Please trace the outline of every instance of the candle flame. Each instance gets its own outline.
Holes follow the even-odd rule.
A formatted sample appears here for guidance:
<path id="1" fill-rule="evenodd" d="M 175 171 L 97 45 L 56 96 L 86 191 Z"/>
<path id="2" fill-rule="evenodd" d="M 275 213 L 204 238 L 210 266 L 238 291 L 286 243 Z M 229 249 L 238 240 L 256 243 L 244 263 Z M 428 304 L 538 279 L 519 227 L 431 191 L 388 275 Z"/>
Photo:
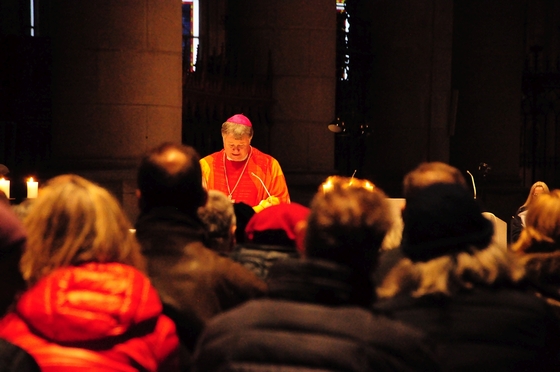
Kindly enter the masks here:
<path id="1" fill-rule="evenodd" d="M 30 177 L 28 181 L 29 182 L 33 182 L 34 181 L 33 177 Z"/>

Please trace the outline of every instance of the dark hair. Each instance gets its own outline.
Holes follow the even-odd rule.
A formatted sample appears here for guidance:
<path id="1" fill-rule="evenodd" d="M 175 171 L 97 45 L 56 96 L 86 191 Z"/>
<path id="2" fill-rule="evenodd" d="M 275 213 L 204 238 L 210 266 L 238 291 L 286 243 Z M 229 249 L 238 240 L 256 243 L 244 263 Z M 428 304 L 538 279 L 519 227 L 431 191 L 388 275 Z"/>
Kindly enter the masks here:
<path id="1" fill-rule="evenodd" d="M 245 203 L 241 202 L 237 202 L 233 204 L 236 217 L 236 222 L 237 228 L 235 232 L 236 243 L 242 243 L 246 242 L 245 229 L 248 223 L 252 216 L 256 213 L 253 208 L 249 205 Z"/>
<path id="2" fill-rule="evenodd" d="M 202 174 L 199 162 L 201 158 L 193 147 L 166 142 L 148 151 L 142 159 L 138 170 L 137 181 L 138 188 L 141 192 L 140 201 L 140 208 L 142 212 L 146 212 L 155 207 L 168 206 L 175 207 L 186 213 L 196 214 L 197 208 L 205 204 L 207 195 L 202 183 Z"/>

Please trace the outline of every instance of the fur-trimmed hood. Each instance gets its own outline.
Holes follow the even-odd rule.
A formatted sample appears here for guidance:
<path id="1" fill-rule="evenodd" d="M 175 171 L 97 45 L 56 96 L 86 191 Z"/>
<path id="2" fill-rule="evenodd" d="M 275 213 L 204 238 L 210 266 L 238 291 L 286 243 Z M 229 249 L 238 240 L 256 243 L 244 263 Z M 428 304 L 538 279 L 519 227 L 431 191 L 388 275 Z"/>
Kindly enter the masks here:
<path id="1" fill-rule="evenodd" d="M 560 309 L 560 251 L 540 253 L 525 253 L 519 258 L 524 268 L 523 282 L 536 291 L 541 296 L 547 299 L 547 301 L 556 306 Z"/>

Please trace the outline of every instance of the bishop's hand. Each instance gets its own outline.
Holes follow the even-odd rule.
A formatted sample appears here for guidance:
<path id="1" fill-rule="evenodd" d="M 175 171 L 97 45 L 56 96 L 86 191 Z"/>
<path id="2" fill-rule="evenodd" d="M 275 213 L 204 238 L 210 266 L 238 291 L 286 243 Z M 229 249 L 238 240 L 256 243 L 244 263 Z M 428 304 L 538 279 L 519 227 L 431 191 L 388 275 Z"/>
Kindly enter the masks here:
<path id="1" fill-rule="evenodd" d="M 274 196 L 269 196 L 269 197 L 263 200 L 257 205 L 253 207 L 254 211 L 257 213 L 273 205 L 277 205 L 281 203 L 280 202 L 278 198 Z"/>

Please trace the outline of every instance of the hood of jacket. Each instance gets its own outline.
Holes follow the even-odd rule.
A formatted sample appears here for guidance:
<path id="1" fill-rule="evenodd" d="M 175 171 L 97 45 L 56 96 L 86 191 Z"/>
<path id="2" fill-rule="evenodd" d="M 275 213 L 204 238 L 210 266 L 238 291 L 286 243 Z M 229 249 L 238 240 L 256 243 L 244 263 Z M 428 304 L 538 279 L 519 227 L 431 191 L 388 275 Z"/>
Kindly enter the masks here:
<path id="1" fill-rule="evenodd" d="M 197 216 L 192 216 L 182 212 L 172 207 L 160 207 L 152 209 L 148 212 L 140 215 L 135 225 L 136 231 L 136 236 L 142 247 L 143 254 L 150 256 L 152 255 L 181 254 L 185 245 L 194 242 L 208 243 L 208 236 L 203 224 Z"/>
<path id="2" fill-rule="evenodd" d="M 306 302 L 332 306 L 340 306 L 351 305 L 369 307 L 374 299 L 374 291 L 371 279 L 358 274 L 347 267 L 330 261 L 317 259 L 297 259 L 287 258 L 278 261 L 271 266 L 267 279 L 268 289 L 268 297 L 278 299 L 285 299 L 293 301 Z"/>
<path id="3" fill-rule="evenodd" d="M 61 344 L 68 343 L 100 341 L 124 335 L 131 330 L 136 331 L 144 325 L 153 327 L 162 310 L 162 306 L 157 293 L 147 277 L 133 267 L 117 263 L 89 263 L 76 267 L 67 267 L 56 270 L 44 278 L 22 295 L 17 304 L 16 310 L 24 321 L 33 329 L 44 337 Z"/>
<path id="4" fill-rule="evenodd" d="M 527 253 L 522 255 L 520 259 L 523 265 L 525 271 L 524 276 L 524 281 L 530 285 L 544 296 L 560 301 L 560 251 L 549 252 Z"/>

